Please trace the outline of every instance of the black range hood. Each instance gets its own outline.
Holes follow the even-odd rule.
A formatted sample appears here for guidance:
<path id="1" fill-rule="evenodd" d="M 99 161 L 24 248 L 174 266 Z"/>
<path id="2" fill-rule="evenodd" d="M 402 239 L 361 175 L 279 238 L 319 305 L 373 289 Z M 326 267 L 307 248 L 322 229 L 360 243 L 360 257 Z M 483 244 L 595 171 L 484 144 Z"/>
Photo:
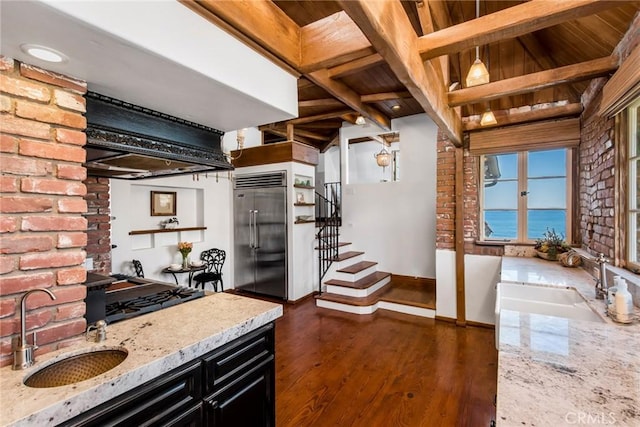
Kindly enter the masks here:
<path id="1" fill-rule="evenodd" d="M 221 150 L 221 140 L 224 133 L 218 130 L 92 92 L 86 94 L 87 142 L 86 146 L 87 156 L 85 164 L 89 176 L 95 176 L 124 179 L 140 179 L 166 176 L 230 170 L 234 169 Z"/>

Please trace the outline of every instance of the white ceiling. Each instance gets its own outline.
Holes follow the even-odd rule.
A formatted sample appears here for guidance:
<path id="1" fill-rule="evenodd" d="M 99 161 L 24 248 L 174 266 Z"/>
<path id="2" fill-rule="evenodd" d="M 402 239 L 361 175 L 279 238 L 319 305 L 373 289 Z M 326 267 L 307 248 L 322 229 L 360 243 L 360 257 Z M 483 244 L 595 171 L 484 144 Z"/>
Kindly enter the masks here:
<path id="1" fill-rule="evenodd" d="M 297 116 L 297 91 L 296 78 L 176 1 L 172 0 L 138 1 L 4 1 L 0 2 L 0 45 L 2 55 L 49 70 L 87 81 L 89 90 L 221 130 L 227 131 L 290 119 Z M 66 63 L 55 64 L 42 61 L 23 53 L 19 46 L 26 43 L 43 45 L 62 52 L 70 58 Z"/>

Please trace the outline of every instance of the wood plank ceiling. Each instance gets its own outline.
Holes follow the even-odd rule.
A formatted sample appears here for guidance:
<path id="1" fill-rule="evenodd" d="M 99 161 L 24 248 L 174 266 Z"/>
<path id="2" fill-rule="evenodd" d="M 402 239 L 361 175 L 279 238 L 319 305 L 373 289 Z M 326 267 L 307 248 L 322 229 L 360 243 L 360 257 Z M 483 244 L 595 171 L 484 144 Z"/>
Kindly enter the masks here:
<path id="1" fill-rule="evenodd" d="M 488 107 L 493 110 L 500 126 L 559 117 L 578 116 L 582 112 L 581 95 L 593 78 L 613 74 L 619 63 L 616 47 L 632 24 L 639 21 L 640 1 L 562 0 L 480 0 L 480 17 L 476 18 L 476 2 L 455 0 L 378 1 L 356 0 L 333 1 L 289 0 L 220 1 L 212 0 L 181 0 L 184 4 L 229 31 L 299 76 L 299 118 L 261 126 L 265 143 L 294 139 L 324 150 L 337 142 L 338 131 L 344 121 L 353 122 L 361 115 L 388 130 L 391 119 L 426 112 L 457 146 L 462 144 L 464 131 L 480 130 L 479 117 Z M 475 59 L 475 45 L 480 45 L 480 57 L 490 71 L 490 84 L 465 88 L 465 75 Z"/>

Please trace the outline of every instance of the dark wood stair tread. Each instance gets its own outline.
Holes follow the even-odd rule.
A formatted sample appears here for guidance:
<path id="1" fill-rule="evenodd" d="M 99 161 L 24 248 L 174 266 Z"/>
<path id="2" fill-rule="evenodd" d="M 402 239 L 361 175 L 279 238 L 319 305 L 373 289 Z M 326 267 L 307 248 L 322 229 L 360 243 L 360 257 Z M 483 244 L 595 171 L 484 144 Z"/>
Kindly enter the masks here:
<path id="1" fill-rule="evenodd" d="M 356 251 L 350 251 L 342 253 L 341 253 L 336 256 L 338 257 L 334 257 L 330 258 L 331 261 L 338 262 L 342 261 L 359 256 L 360 255 L 364 254 L 364 252 Z"/>
<path id="2" fill-rule="evenodd" d="M 381 280 L 391 276 L 391 273 L 385 272 L 377 271 L 357 281 L 353 282 L 346 281 L 334 279 L 329 280 L 324 283 L 329 285 L 346 287 L 356 289 L 364 289 L 368 288 L 372 286 Z"/>
<path id="3" fill-rule="evenodd" d="M 330 246 L 329 248 L 341 247 L 351 245 L 351 242 L 340 242 L 336 245 L 338 246 Z M 320 247 L 315 247 L 316 250 L 320 249 Z"/>
<path id="4" fill-rule="evenodd" d="M 369 261 L 362 261 L 357 263 L 338 270 L 336 272 L 355 274 L 377 264 L 377 262 Z"/>
<path id="5" fill-rule="evenodd" d="M 434 310 L 436 309 L 435 290 L 428 287 L 422 287 L 408 286 L 400 280 L 396 280 L 392 278 L 392 280 L 376 292 L 366 297 L 353 297 L 325 292 L 315 297 L 318 299 L 353 306 L 369 306 L 381 301 L 393 303 L 408 306 Z"/>

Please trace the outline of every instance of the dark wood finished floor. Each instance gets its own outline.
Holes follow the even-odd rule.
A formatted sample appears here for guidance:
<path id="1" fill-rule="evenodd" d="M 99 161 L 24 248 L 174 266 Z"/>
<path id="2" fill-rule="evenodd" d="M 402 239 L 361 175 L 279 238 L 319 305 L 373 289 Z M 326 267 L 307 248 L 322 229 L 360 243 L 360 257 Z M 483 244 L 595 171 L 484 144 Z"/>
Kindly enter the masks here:
<path id="1" fill-rule="evenodd" d="M 487 426 L 495 416 L 494 398 L 496 390 L 497 353 L 494 347 L 493 330 L 473 327 L 461 328 L 449 323 L 382 310 L 370 315 L 355 315 L 316 307 L 314 299 L 310 298 L 296 305 L 285 305 L 284 314 L 276 323 L 276 419 L 278 427 L 337 426 L 395 427 L 434 426 Z"/>

